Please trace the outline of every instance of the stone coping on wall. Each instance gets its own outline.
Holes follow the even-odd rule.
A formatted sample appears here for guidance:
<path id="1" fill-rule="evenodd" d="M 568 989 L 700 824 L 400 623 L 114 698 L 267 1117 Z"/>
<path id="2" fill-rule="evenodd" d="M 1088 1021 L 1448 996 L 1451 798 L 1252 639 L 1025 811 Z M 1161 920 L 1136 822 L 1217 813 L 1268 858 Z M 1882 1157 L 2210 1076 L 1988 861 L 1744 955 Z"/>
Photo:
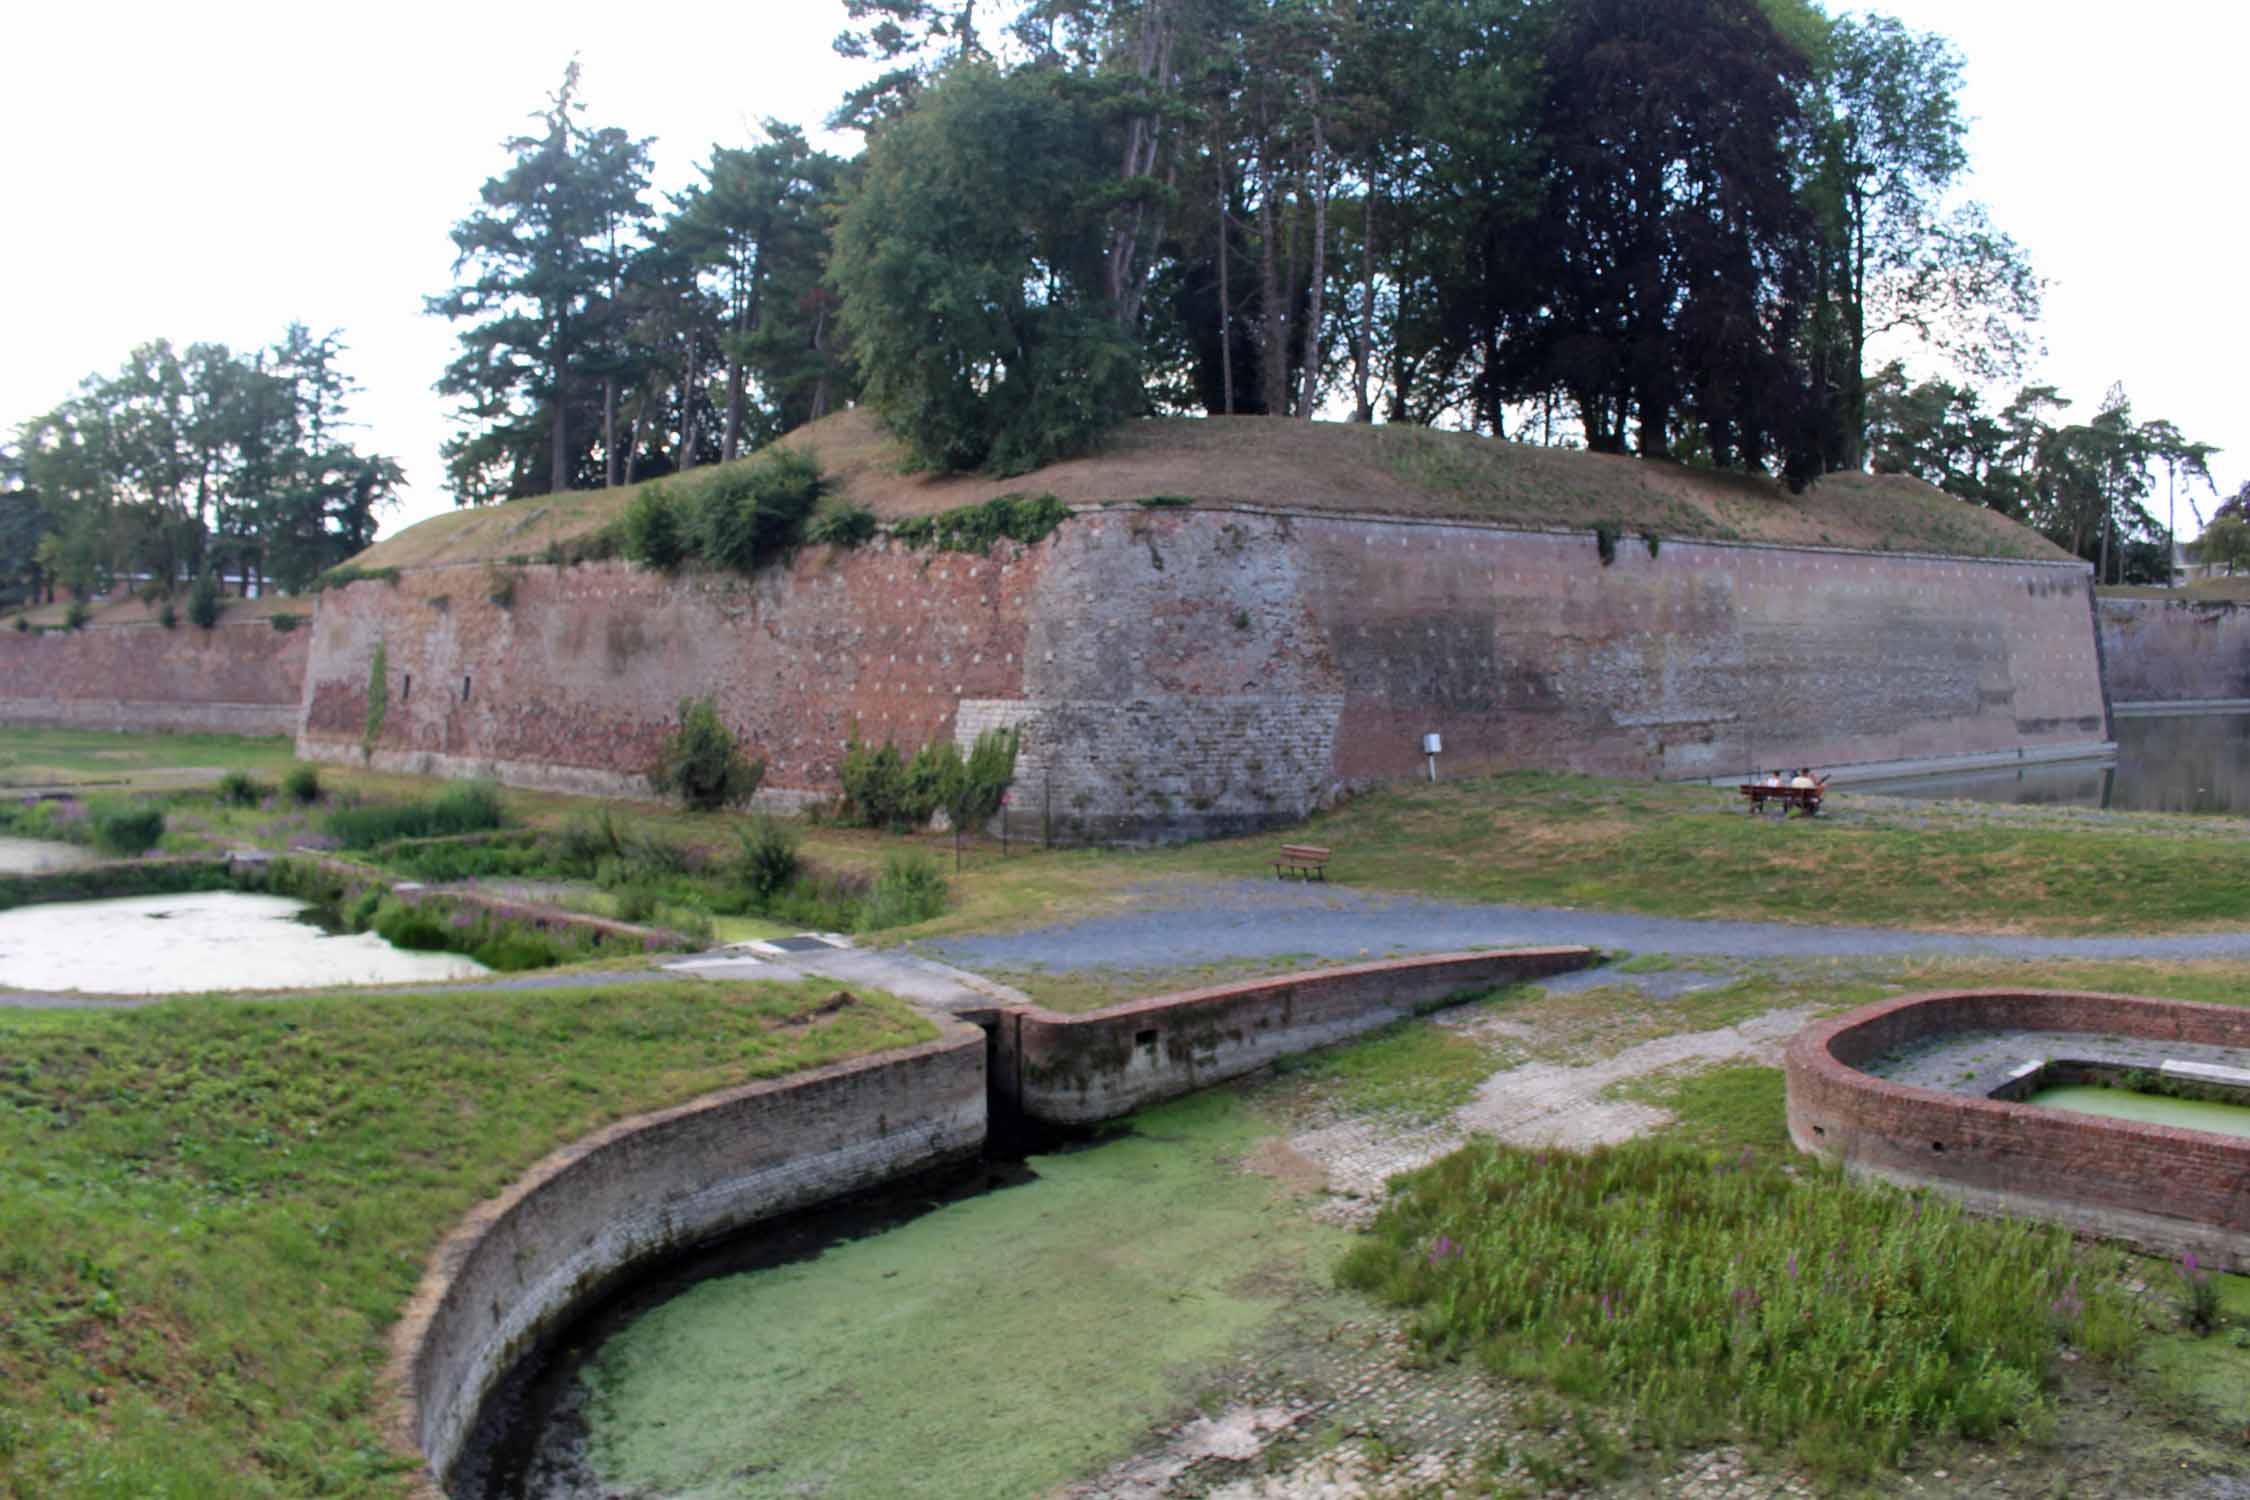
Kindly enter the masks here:
<path id="1" fill-rule="evenodd" d="M 1798 1148 L 1838 1161 L 1846 1170 L 1906 1185 L 1938 1187 L 1982 1212 L 2038 1217 L 2166 1256 L 2194 1251 L 2209 1264 L 2250 1272 L 2250 1139 L 2054 1110 L 1894 1082 L 1862 1071 L 1862 1063 L 1936 1031 L 2007 1030 L 2108 1034 L 2221 1047 L 2250 1048 L 2250 1009 L 2095 992 L 1978 990 L 1924 993 L 1882 1001 L 1809 1026 L 1792 1041 L 1786 1056 L 1788 1126 Z"/>
<path id="2" fill-rule="evenodd" d="M 1089 1125 L 1253 1071 L 1283 1056 L 1323 1046 L 1491 987 L 1589 967 L 1599 959 L 1591 947 L 1570 945 L 1398 958 L 1221 985 L 1132 1001 L 1082 1014 L 1063 1014 L 1032 1005 L 996 1009 L 995 1089 L 1031 1119 L 1058 1125 Z"/>
<path id="3" fill-rule="evenodd" d="M 984 1034 L 973 1026 L 941 1020 L 938 1040 L 703 1096 L 682 1105 L 618 1121 L 546 1156 L 501 1193 L 471 1211 L 439 1244 L 389 1340 L 385 1403 L 389 1441 L 422 1469 L 417 1495 L 437 1500 L 484 1401 L 507 1371 L 638 1266 L 739 1230 L 755 1222 L 972 1157 L 985 1138 Z"/>

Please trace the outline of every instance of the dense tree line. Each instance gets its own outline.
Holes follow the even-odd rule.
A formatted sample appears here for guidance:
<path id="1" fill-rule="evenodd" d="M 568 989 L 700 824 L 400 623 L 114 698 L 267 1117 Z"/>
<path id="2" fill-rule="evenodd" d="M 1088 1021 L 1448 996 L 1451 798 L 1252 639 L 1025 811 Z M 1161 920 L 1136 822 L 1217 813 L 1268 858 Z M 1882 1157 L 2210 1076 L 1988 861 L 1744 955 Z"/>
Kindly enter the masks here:
<path id="1" fill-rule="evenodd" d="M 88 376 L 70 398 L 20 427 L 14 447 L 0 452 L 0 604 L 51 601 L 60 587 L 84 599 L 131 578 L 152 593 L 166 593 L 204 575 L 293 590 L 373 541 L 378 511 L 393 502 L 404 478 L 393 460 L 361 452 L 348 438 L 348 401 L 356 388 L 340 366 L 340 341 L 293 324 L 275 345 L 245 354 L 205 342 L 179 350 L 163 339 L 136 348 L 116 372 Z"/>
<path id="2" fill-rule="evenodd" d="M 866 140 L 850 160 L 817 149 L 799 127 L 768 120 L 756 145 L 713 148 L 690 189 L 657 201 L 647 140 L 588 119 L 575 63 L 459 225 L 454 283 L 427 304 L 458 327 L 459 353 L 437 384 L 457 405 L 446 482 L 463 505 L 659 477 L 734 457 L 846 403 L 866 401 L 924 468 L 1018 472 L 1092 446 L 1113 423 L 1141 414 L 1349 415 L 1773 474 L 1799 487 L 1825 472 L 1873 466 L 1917 474 L 2030 522 L 2118 577 L 2146 572 L 2156 493 L 2207 490 L 2209 448 L 2130 414 L 2121 393 L 2081 424 L 2040 388 L 1989 414 L 1975 392 L 2020 378 L 2036 349 L 2041 286 L 2021 249 L 1956 191 L 1967 166 L 1955 50 L 1879 15 L 1830 16 L 1805 0 L 848 0 L 838 51 L 876 66 L 828 122 Z M 398 471 L 336 442 L 344 391 L 329 342 L 296 331 L 247 363 L 219 348 L 152 345 L 19 434 L 20 487 L 0 496 L 0 554 L 34 590 L 127 569 L 170 580 L 213 565 L 295 584 L 361 540 Z M 1948 373 L 1912 384 L 1895 360 Z"/>

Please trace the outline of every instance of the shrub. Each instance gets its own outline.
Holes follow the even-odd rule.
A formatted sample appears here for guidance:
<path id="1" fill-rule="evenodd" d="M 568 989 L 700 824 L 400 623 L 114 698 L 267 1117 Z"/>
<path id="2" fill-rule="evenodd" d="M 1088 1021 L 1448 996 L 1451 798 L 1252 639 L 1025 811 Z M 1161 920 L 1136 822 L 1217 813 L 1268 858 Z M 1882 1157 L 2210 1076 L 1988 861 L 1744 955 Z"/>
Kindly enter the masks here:
<path id="1" fill-rule="evenodd" d="M 456 782 L 434 797 L 413 802 L 337 809 L 328 816 L 324 830 L 346 849 L 367 849 L 398 840 L 483 832 L 503 826 L 505 818 L 495 784 L 486 780 Z"/>
<path id="2" fill-rule="evenodd" d="M 73 599 L 66 608 L 64 619 L 65 628 L 71 631 L 78 631 L 86 625 L 90 617 L 90 607 L 82 600 Z"/>
<path id="3" fill-rule="evenodd" d="M 30 629 L 30 623 L 26 614 L 18 613 L 13 619 L 13 627 L 19 633 L 28 633 Z"/>
<path id="4" fill-rule="evenodd" d="M 664 742 L 657 764 L 648 773 L 650 784 L 661 796 L 677 795 L 691 809 L 709 811 L 746 802 L 755 794 L 765 771 L 764 759 L 745 760 L 737 740 L 720 717 L 712 698 L 681 700 L 677 726 Z"/>
<path id="5" fill-rule="evenodd" d="M 435 912 L 419 904 L 407 905 L 390 898 L 383 898 L 375 911 L 372 928 L 392 946 L 411 951 L 448 951 L 453 944 L 444 922 Z"/>
<path id="6" fill-rule="evenodd" d="M 309 763 L 297 763 L 285 775 L 282 782 L 282 790 L 287 797 L 300 804 L 309 804 L 319 801 L 322 789 L 317 769 Z"/>
<path id="7" fill-rule="evenodd" d="M 217 784 L 216 795 L 221 802 L 236 806 L 256 806 L 264 800 L 270 790 L 248 773 L 238 768 L 226 772 Z"/>
<path id="8" fill-rule="evenodd" d="M 2220 1290 L 2210 1271 L 2202 1267 L 2195 1252 L 2191 1250 L 2183 1255 L 2175 1269 L 2180 1282 L 2179 1311 L 2183 1325 L 2197 1335 L 2208 1334 L 2217 1326 L 2221 1307 Z"/>
<path id="9" fill-rule="evenodd" d="M 1602 566 L 1608 566 L 1615 562 L 1619 530 L 1614 524 L 1605 521 L 1595 524 L 1594 531 L 1598 553 Z"/>
<path id="10" fill-rule="evenodd" d="M 176 630 L 179 622 L 177 611 L 168 600 L 161 608 L 158 614 L 158 620 L 161 627 L 167 630 Z"/>
<path id="11" fill-rule="evenodd" d="M 187 616 L 194 625 L 207 630 L 213 628 L 219 619 L 223 606 L 219 582 L 214 574 L 207 570 L 198 576 L 190 591 Z"/>
<path id="12" fill-rule="evenodd" d="M 571 818 L 558 837 L 556 847 L 558 860 L 569 873 L 591 877 L 603 860 L 620 854 L 623 848 L 610 811 L 606 806 L 593 814 L 580 813 Z"/>
<path id="13" fill-rule="evenodd" d="M 659 894 L 653 886 L 637 882 L 619 885 L 612 893 L 616 920 L 631 923 L 647 923 L 655 914 L 659 904 Z"/>
<path id="14" fill-rule="evenodd" d="M 770 817 L 758 817 L 749 829 L 739 834 L 739 848 L 727 871 L 732 883 L 746 895 L 753 906 L 762 906 L 796 880 L 802 866 L 794 834 Z"/>
<path id="15" fill-rule="evenodd" d="M 368 681 L 367 704 L 362 743 L 363 759 L 371 759 L 373 748 L 381 733 L 387 714 L 387 645 L 379 640 L 373 649 Z"/>
<path id="16" fill-rule="evenodd" d="M 927 855 L 916 853 L 894 853 L 887 857 L 857 923 L 859 930 L 869 932 L 925 921 L 944 912 L 949 886 L 939 865 Z"/>
<path id="17" fill-rule="evenodd" d="M 633 562 L 668 572 L 674 570 L 687 558 L 689 547 L 684 510 L 673 490 L 659 481 L 645 485 L 629 504 L 622 519 L 623 552 Z"/>
<path id="18" fill-rule="evenodd" d="M 90 805 L 88 816 L 95 844 L 105 852 L 126 857 L 138 856 L 157 844 L 164 833 L 165 814 L 162 808 L 151 804 L 120 801 L 98 801 Z"/>
<path id="19" fill-rule="evenodd" d="M 364 568 L 349 564 L 343 564 L 328 570 L 317 577 L 312 584 L 312 590 L 317 593 L 332 588 L 338 588 L 364 581 L 380 581 L 393 586 L 399 583 L 401 575 L 396 567 Z"/>
<path id="20" fill-rule="evenodd" d="M 862 545 L 873 537 L 877 528 L 877 521 L 873 511 L 864 506 L 848 502 L 833 509 L 814 516 L 805 528 L 804 537 L 808 542 L 849 547 Z"/>
<path id="21" fill-rule="evenodd" d="M 1653 560 L 1660 555 L 1661 539 L 1657 532 L 1652 529 L 1644 529 L 1640 534 L 1649 555 Z"/>
<path id="22" fill-rule="evenodd" d="M 1004 538 L 1031 545 L 1051 534 L 1071 513 L 1069 506 L 1054 495 L 1011 492 L 982 503 L 894 523 L 890 529 L 894 539 L 912 548 L 987 553 L 995 542 Z"/>
<path id="23" fill-rule="evenodd" d="M 277 612 L 269 617 L 272 628 L 278 633 L 287 633 L 293 631 L 303 624 L 306 616 L 290 612 Z"/>
<path id="24" fill-rule="evenodd" d="M 818 467 L 807 457 L 789 450 L 769 449 L 748 461 L 712 471 L 697 497 L 690 527 L 696 550 L 709 564 L 749 573 L 773 554 L 795 544 L 823 488 Z"/>
<path id="25" fill-rule="evenodd" d="M 521 574 L 512 568 L 491 570 L 487 576 L 487 600 L 502 610 L 512 609 Z"/>

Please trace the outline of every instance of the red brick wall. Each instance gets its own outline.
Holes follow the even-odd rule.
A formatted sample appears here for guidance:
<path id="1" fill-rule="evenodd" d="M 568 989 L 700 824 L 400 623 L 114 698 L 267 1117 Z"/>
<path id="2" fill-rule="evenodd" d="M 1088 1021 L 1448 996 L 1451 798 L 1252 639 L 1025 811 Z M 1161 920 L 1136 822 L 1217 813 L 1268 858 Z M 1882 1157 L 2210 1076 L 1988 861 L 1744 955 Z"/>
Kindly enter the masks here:
<path id="1" fill-rule="evenodd" d="M 1064 837 L 1115 839 L 1221 834 L 1291 821 L 1348 786 L 1420 772 L 1423 732 L 1446 736 L 1446 769 L 1523 765 L 1664 778 L 1728 775 L 1766 764 L 1838 764 L 2101 742 L 2106 726 L 2083 566 L 1949 560 L 1703 543 L 1625 544 L 1604 568 L 1590 535 L 1230 509 L 1084 511 L 1037 548 L 1002 544 L 992 557 L 914 553 L 884 542 L 852 551 L 813 547 L 754 578 L 654 574 L 619 564 L 520 568 L 510 607 L 495 606 L 487 568 L 453 567 L 324 594 L 316 624 L 304 750 L 338 757 L 358 753 L 374 646 L 385 643 L 391 693 L 377 763 L 454 772 L 491 764 L 510 780 L 593 791 L 630 786 L 651 761 L 682 695 L 709 693 L 769 763 L 767 787 L 800 796 L 830 794 L 849 725 L 904 747 L 1009 722 L 1028 725 L 1016 803 Z"/>
<path id="2" fill-rule="evenodd" d="M 203 630 L 186 625 L 168 631 L 157 625 L 92 626 L 80 631 L 35 634 L 0 631 L 0 724 L 131 730 L 176 730 L 271 735 L 296 731 L 312 632 L 303 626 L 285 633 L 261 620 Z"/>
<path id="3" fill-rule="evenodd" d="M 2035 1206 L 2058 1202 L 2087 1208 L 2074 1222 L 2097 1224 L 2105 1211 L 2208 1225 L 2250 1251 L 2250 1141 L 2136 1122 L 2097 1119 L 1890 1082 L 1859 1071 L 1858 1065 L 1905 1041 L 1948 1031 L 2002 1029 L 2110 1034 L 2250 1049 L 2250 1010 L 2109 994 L 1975 991 L 1909 996 L 1872 1005 L 1809 1027 L 1792 1042 L 1786 1061 L 1789 1129 L 1798 1147 L 1839 1160 L 1849 1168 L 2020 1199 Z"/>

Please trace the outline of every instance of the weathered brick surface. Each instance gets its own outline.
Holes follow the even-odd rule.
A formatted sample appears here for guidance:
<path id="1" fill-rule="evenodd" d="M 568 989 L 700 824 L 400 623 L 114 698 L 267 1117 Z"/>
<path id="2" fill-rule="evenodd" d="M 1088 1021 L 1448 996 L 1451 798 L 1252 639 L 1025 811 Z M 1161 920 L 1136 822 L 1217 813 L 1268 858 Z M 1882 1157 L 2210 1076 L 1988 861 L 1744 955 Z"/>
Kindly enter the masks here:
<path id="1" fill-rule="evenodd" d="M 2111 696 L 2116 703 L 2250 698 L 2250 609 L 2233 603 L 2107 598 L 2097 601 L 2097 615 Z"/>
<path id="2" fill-rule="evenodd" d="M 1036 1007 L 1004 1010 L 997 1015 L 993 1087 L 1032 1120 L 1069 1125 L 1095 1123 L 1253 1071 L 1282 1057 L 1357 1035 L 1463 994 L 1588 967 L 1596 957 L 1591 949 L 1571 946 L 1391 960 L 1158 996 L 1082 1015 L 1064 1015 Z"/>
<path id="3" fill-rule="evenodd" d="M 0 632 L 0 724 L 121 730 L 173 730 L 271 735 L 296 731 L 311 637 L 305 628 L 281 633 L 262 620 L 201 630 L 187 625 L 168 631 L 157 625 L 100 627 L 42 634 Z"/>
<path id="4" fill-rule="evenodd" d="M 315 628 L 303 747 L 310 753 L 357 753 L 375 642 L 387 642 L 391 706 L 376 745 L 378 764 L 456 770 L 490 763 L 512 779 L 596 789 L 627 784 L 649 764 L 680 696 L 710 693 L 768 762 L 768 785 L 781 798 L 831 793 L 849 726 L 905 747 L 1006 722 L 1025 727 L 1015 826 L 1047 820 L 1061 837 L 1136 838 L 1244 830 L 1294 818 L 1345 787 L 1419 771 L 1421 734 L 1444 733 L 1448 768 L 1529 765 L 1677 779 L 1786 763 L 1825 765 L 2100 742 L 2106 730 L 2083 567 L 1668 542 L 1656 558 L 1630 539 L 1604 568 L 1589 535 L 1273 512 L 1112 509 L 1082 514 L 1034 549 L 1002 544 L 993 557 L 814 548 L 754 579 L 669 578 L 620 565 L 523 569 L 510 609 L 491 604 L 483 569 L 447 569 L 325 594 Z"/>
<path id="5" fill-rule="evenodd" d="M 444 1241 L 392 1338 L 393 1442 L 443 1477 L 453 1468 L 482 1400 L 512 1364 L 636 1267 L 770 1217 L 973 1156 L 985 1138 L 984 1038 L 975 1028 L 948 1022 L 940 1041 L 713 1095 L 674 1109 L 621 1121 L 548 1157 L 499 1197 L 478 1208 Z"/>
<path id="6" fill-rule="evenodd" d="M 1916 995 L 1878 1003 L 1809 1027 L 1792 1042 L 1786 1059 L 1789 1128 L 1798 1147 L 1839 1160 L 1850 1170 L 1964 1191 L 1981 1205 L 2040 1214 L 2170 1253 L 2191 1246 L 2238 1269 L 2250 1269 L 2250 1140 L 2136 1122 L 2101 1119 L 1891 1082 L 1860 1071 L 1860 1065 L 1904 1042 L 1940 1032 L 1974 1030 L 2089 1032 L 2250 1049 L 2250 1010 L 2098 993 L 1975 991 Z"/>

